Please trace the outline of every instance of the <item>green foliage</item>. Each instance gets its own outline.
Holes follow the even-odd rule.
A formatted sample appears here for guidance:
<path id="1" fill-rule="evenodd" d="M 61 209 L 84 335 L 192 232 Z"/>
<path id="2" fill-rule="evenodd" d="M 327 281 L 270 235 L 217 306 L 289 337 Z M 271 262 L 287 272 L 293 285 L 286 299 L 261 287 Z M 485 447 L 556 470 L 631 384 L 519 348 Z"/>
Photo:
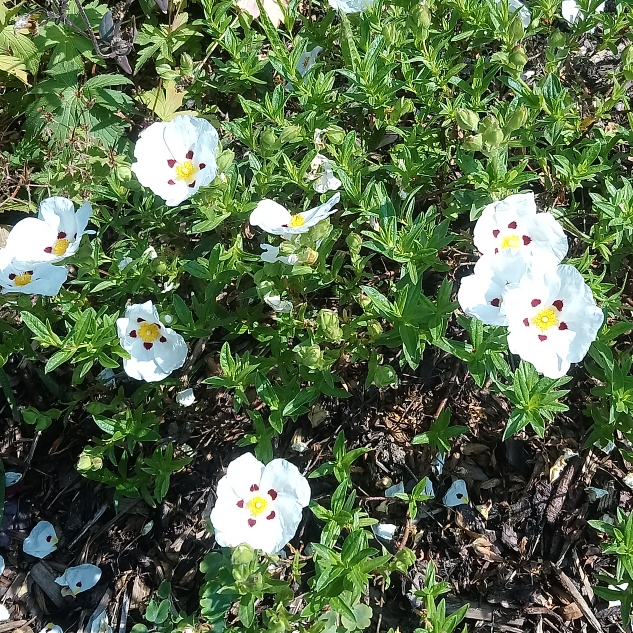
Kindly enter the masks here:
<path id="1" fill-rule="evenodd" d="M 467 426 L 454 426 L 450 427 L 450 410 L 446 407 L 431 425 L 428 431 L 417 435 L 411 440 L 411 444 L 426 444 L 440 452 L 449 452 L 451 448 L 449 440 L 469 431 Z"/>

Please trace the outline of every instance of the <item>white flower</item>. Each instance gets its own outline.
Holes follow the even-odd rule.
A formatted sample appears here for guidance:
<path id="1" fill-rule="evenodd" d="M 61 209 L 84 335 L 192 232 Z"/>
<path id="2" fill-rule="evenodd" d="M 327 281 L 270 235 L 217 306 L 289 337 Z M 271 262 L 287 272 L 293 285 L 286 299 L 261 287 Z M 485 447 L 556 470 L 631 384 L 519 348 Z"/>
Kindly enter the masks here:
<path id="1" fill-rule="evenodd" d="M 464 504 L 468 504 L 469 502 L 468 494 L 466 484 L 463 480 L 460 479 L 453 482 L 443 499 L 444 506 L 455 507 Z"/>
<path id="2" fill-rule="evenodd" d="M 107 616 L 105 609 L 94 618 L 90 627 L 90 633 L 112 633 L 112 628 L 109 624 Z"/>
<path id="3" fill-rule="evenodd" d="M 7 249 L 0 249 L 0 285 L 2 289 L 2 294 L 12 293 L 35 294 L 46 296 L 56 296 L 67 278 L 68 272 L 65 266 L 57 266 L 51 263 L 19 263 Z"/>
<path id="4" fill-rule="evenodd" d="M 530 262 L 535 261 L 544 264 L 548 262 L 559 263 L 567 253 L 568 246 L 567 239 L 559 222 L 549 213 L 537 213 L 533 192 L 513 195 L 487 206 L 475 226 L 473 234 L 474 244 L 483 255 L 492 255 L 507 250 L 517 251 Z"/>
<path id="5" fill-rule="evenodd" d="M 215 179 L 217 172 L 216 154 L 218 143 L 218 135 L 214 127 L 206 120 L 188 115 L 181 115 L 168 122 L 156 122 L 142 132 L 135 146 L 134 154 L 137 161 L 131 167 L 142 185 L 148 187 L 157 195 L 164 199 L 168 206 L 176 206 L 196 193 L 200 187 L 208 185 Z"/>
<path id="6" fill-rule="evenodd" d="M 99 567 L 91 564 L 84 564 L 67 568 L 62 576 L 56 578 L 55 583 L 63 587 L 62 594 L 68 596 L 70 595 L 75 596 L 94 587 L 99 581 L 101 577 L 101 571 Z"/>
<path id="7" fill-rule="evenodd" d="M 119 261 L 118 266 L 119 270 L 123 271 L 128 265 L 134 261 L 135 260 L 131 257 L 127 256 L 128 257 L 125 257 Z"/>
<path id="8" fill-rule="evenodd" d="M 340 180 L 334 176 L 334 172 L 330 165 L 330 161 L 326 157 L 321 154 L 317 154 L 311 163 L 310 171 L 307 175 L 307 179 L 315 181 L 313 185 L 314 190 L 319 193 L 325 193 L 330 190 L 336 190 L 340 188 L 342 184 Z"/>
<path id="9" fill-rule="evenodd" d="M 23 477 L 22 473 L 15 472 L 11 471 L 5 471 L 5 486 L 7 487 L 12 486 L 19 482 Z"/>
<path id="10" fill-rule="evenodd" d="M 260 245 L 264 252 L 260 256 L 262 261 L 269 263 L 274 263 L 278 261 L 289 265 L 293 265 L 297 263 L 298 259 L 297 255 L 293 254 L 286 256 L 280 256 L 279 254 L 280 248 L 266 243 Z"/>
<path id="11" fill-rule="evenodd" d="M 504 308 L 509 327 L 508 342 L 510 351 L 533 364 L 537 371 L 552 379 L 562 377 L 569 369 L 571 363 L 581 362 L 603 323 L 604 316 L 582 276 L 573 266 L 561 265 L 551 271 L 533 270 L 506 291 L 504 298 Z"/>
<path id="12" fill-rule="evenodd" d="M 507 325 L 507 319 L 502 308 L 503 297 L 507 284 L 518 282 L 528 269 L 528 262 L 517 252 L 506 249 L 497 255 L 485 255 L 480 258 L 475 266 L 474 274 L 462 279 L 458 294 L 458 300 L 461 308 L 468 315 L 477 318 L 485 324 L 496 325 Z"/>
<path id="13" fill-rule="evenodd" d="M 532 20 L 530 10 L 519 0 L 508 0 L 508 5 L 510 14 L 518 13 L 519 18 L 524 28 L 528 28 Z M 497 0 L 497 4 L 500 5 L 503 0 Z"/>
<path id="14" fill-rule="evenodd" d="M 28 537 L 23 541 L 23 552 L 38 558 L 43 558 L 47 556 L 57 549 L 58 539 L 53 525 L 47 521 L 40 521 L 32 530 Z"/>
<path id="15" fill-rule="evenodd" d="M 297 70 L 302 77 L 309 71 L 316 62 L 316 58 L 323 49 L 319 46 L 315 46 L 311 51 L 307 51 L 302 54 L 299 59 L 297 65 Z"/>
<path id="16" fill-rule="evenodd" d="M 325 149 L 325 143 L 323 138 L 328 129 L 323 129 L 315 128 L 313 139 L 316 149 Z"/>
<path id="17" fill-rule="evenodd" d="M 394 537 L 397 530 L 397 526 L 395 524 L 383 523 L 372 524 L 372 530 L 377 538 L 383 539 L 386 541 L 391 541 Z"/>
<path id="18" fill-rule="evenodd" d="M 293 308 L 292 302 L 285 300 L 281 300 L 280 295 L 274 295 L 269 292 L 264 296 L 265 303 L 269 305 L 275 312 L 286 313 L 291 313 Z"/>
<path id="19" fill-rule="evenodd" d="M 194 393 L 192 387 L 176 393 L 176 402 L 180 405 L 186 407 L 193 405 L 196 401 Z"/>
<path id="20" fill-rule="evenodd" d="M 311 227 L 335 212 L 334 206 L 340 201 L 340 193 L 336 193 L 326 202 L 305 212 L 298 213 L 293 215 L 283 206 L 271 200 L 267 199 L 261 200 L 250 215 L 250 224 L 258 226 L 269 234 L 282 236 L 288 239 L 293 235 L 306 233 Z"/>
<path id="21" fill-rule="evenodd" d="M 162 380 L 184 364 L 188 351 L 186 344 L 183 337 L 161 323 L 156 309 L 150 300 L 143 304 L 134 304 L 127 307 L 125 317 L 117 319 L 117 329 L 122 347 L 131 354 L 131 358 L 123 361 L 124 370 L 131 378 L 153 382 Z"/>
<path id="22" fill-rule="evenodd" d="M 27 218 L 20 221 L 13 227 L 7 239 L 6 248 L 18 262 L 25 263 L 57 262 L 76 253 L 79 247 L 80 242 L 92 213 L 92 206 L 88 203 L 84 203 L 76 212 L 73 202 L 67 198 L 54 196 L 46 199 L 39 206 L 38 218 Z"/>
<path id="23" fill-rule="evenodd" d="M 59 626 L 54 624 L 50 622 L 39 632 L 42 633 L 63 633 L 63 629 Z"/>
<path id="24" fill-rule="evenodd" d="M 0 604 L 0 622 L 4 622 L 9 620 L 10 618 L 10 614 L 7 608 L 4 604 Z"/>
<path id="25" fill-rule="evenodd" d="M 344 13 L 357 13 L 365 11 L 370 8 L 374 4 L 373 0 L 328 0 L 328 3 L 331 8 L 342 11 Z"/>
<path id="26" fill-rule="evenodd" d="M 216 542 L 223 547 L 233 547 L 245 543 L 268 554 L 274 554 L 283 548 L 294 536 L 302 517 L 302 509 L 309 504 L 311 491 L 308 482 L 293 464 L 283 459 L 275 459 L 265 466 L 250 453 L 246 453 L 229 464 L 226 475 L 218 483 L 217 500 L 210 517 L 215 531 Z"/>
<path id="27" fill-rule="evenodd" d="M 581 9 L 575 0 L 563 0 L 561 10 L 561 16 L 571 24 L 573 24 L 585 17 Z M 604 12 L 605 7 L 605 3 L 601 3 L 596 9 L 596 13 Z"/>

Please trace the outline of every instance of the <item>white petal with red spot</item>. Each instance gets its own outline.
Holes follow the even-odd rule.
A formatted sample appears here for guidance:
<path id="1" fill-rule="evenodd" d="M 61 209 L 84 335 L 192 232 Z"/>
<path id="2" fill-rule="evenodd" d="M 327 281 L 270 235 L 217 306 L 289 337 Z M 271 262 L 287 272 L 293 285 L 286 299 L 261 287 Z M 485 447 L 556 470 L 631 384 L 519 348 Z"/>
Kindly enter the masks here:
<path id="1" fill-rule="evenodd" d="M 66 595 L 75 595 L 93 588 L 99 581 L 101 577 L 101 571 L 99 567 L 91 564 L 84 564 L 67 568 L 63 575 L 55 579 L 56 584 L 67 588 Z"/>
<path id="2" fill-rule="evenodd" d="M 519 253 L 506 251 L 496 255 L 485 255 L 480 258 L 475 267 L 474 274 L 462 279 L 458 293 L 458 300 L 461 308 L 466 314 L 477 318 L 486 324 L 495 325 L 507 325 L 507 319 L 503 310 L 503 296 L 508 284 L 518 282 L 528 269 L 528 265 L 525 259 Z"/>
<path id="3" fill-rule="evenodd" d="M 469 503 L 468 493 L 465 481 L 460 479 L 453 482 L 453 483 L 443 498 L 444 505 L 451 507 L 455 507 L 460 505 Z"/>
<path id="4" fill-rule="evenodd" d="M 0 285 L 2 289 L 1 294 L 16 293 L 29 294 L 36 294 L 44 296 L 56 296 L 67 278 L 68 272 L 66 267 L 62 265 L 57 266 L 51 263 L 21 263 L 15 260 L 13 254 L 6 249 L 0 249 Z"/>
<path id="5" fill-rule="evenodd" d="M 125 317 L 117 319 L 117 329 L 121 345 L 132 357 L 123 361 L 124 369 L 131 378 L 153 382 L 162 380 L 184 364 L 188 353 L 187 347 L 183 337 L 170 328 L 165 327 L 161 322 L 157 311 L 150 300 L 143 304 L 134 304 L 127 307 Z"/>
<path id="6" fill-rule="evenodd" d="M 222 547 L 234 547 L 242 543 L 246 543 L 269 554 L 275 553 L 282 549 L 294 536 L 302 517 L 302 510 L 310 501 L 310 488 L 308 482 L 293 464 L 283 459 L 275 459 L 265 466 L 248 452 L 229 464 L 226 475 L 218 483 L 217 500 L 210 517 L 215 531 L 216 542 Z"/>
<path id="7" fill-rule="evenodd" d="M 582 276 L 573 266 L 561 265 L 547 270 L 531 270 L 519 282 L 508 289 L 504 298 L 504 310 L 508 320 L 508 344 L 511 352 L 517 354 L 524 360 L 533 364 L 538 371 L 550 378 L 559 378 L 566 374 L 572 363 L 580 362 L 586 355 L 604 320 L 603 312 L 596 304 L 592 293 Z"/>
<path id="8" fill-rule="evenodd" d="M 164 199 L 167 206 L 176 206 L 196 193 L 200 187 L 208 186 L 217 176 L 217 161 L 218 135 L 214 127 L 204 119 L 188 115 L 181 115 L 168 122 L 156 122 L 142 132 L 136 144 L 134 153 L 137 161 L 131 167 L 141 184 L 149 188 L 157 195 Z"/>
<path id="9" fill-rule="evenodd" d="M 47 521 L 40 521 L 32 530 L 28 537 L 23 541 L 23 550 L 25 553 L 38 558 L 43 558 L 50 554 L 57 549 L 58 539 L 53 525 Z"/>
<path id="10" fill-rule="evenodd" d="M 298 213 L 293 215 L 281 205 L 271 200 L 266 199 L 259 202 L 249 219 L 251 225 L 258 226 L 270 235 L 279 235 L 289 239 L 294 235 L 306 233 L 312 227 L 336 211 L 335 206 L 340 200 L 340 193 L 336 193 L 326 202 L 305 212 Z"/>
<path id="11" fill-rule="evenodd" d="M 546 262 L 557 264 L 566 256 L 568 248 L 567 239 L 561 226 L 550 213 L 537 213 L 533 193 L 512 195 L 502 200 L 487 206 L 475 226 L 473 234 L 474 244 L 483 255 L 495 255 L 505 251 L 514 251 L 521 254 L 529 263 L 536 262 L 544 266 Z"/>
<path id="12" fill-rule="evenodd" d="M 76 253 L 79 247 L 81 239 L 86 230 L 87 224 L 92 214 L 92 206 L 88 203 L 84 203 L 76 212 L 73 202 L 66 198 L 55 196 L 46 199 L 40 204 L 38 218 L 27 218 L 22 220 L 15 225 L 9 234 L 6 245 L 7 252 L 11 253 L 15 261 L 28 264 L 47 262 L 51 263 L 60 261 Z"/>

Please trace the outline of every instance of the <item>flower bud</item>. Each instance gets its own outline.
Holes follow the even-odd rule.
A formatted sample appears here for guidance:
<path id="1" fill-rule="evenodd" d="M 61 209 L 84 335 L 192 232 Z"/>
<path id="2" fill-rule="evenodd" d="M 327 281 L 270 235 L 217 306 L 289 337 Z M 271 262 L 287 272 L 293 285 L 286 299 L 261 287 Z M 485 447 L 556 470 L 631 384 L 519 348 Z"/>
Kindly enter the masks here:
<path id="1" fill-rule="evenodd" d="M 368 308 L 371 304 L 371 300 L 364 293 L 361 293 L 357 296 L 357 300 L 360 306 L 364 309 Z"/>
<path id="2" fill-rule="evenodd" d="M 525 30 L 521 20 L 518 15 L 515 15 L 511 22 L 509 26 L 509 33 L 510 39 L 512 43 L 520 42 L 523 38 L 525 34 Z"/>
<path id="3" fill-rule="evenodd" d="M 294 348 L 294 350 L 297 356 L 297 362 L 302 365 L 312 368 L 317 367 L 323 358 L 323 354 L 319 345 L 313 344 L 315 345 L 301 345 Z"/>
<path id="4" fill-rule="evenodd" d="M 459 108 L 456 113 L 456 119 L 459 126 L 462 130 L 476 131 L 479 125 L 479 118 L 478 114 L 471 110 L 466 108 Z"/>
<path id="5" fill-rule="evenodd" d="M 427 7 L 421 4 L 416 6 L 413 10 L 412 15 L 415 23 L 417 27 L 424 30 L 428 30 L 431 24 L 431 16 L 429 11 Z"/>
<path id="6" fill-rule="evenodd" d="M 352 254 L 358 255 L 362 246 L 363 242 L 362 238 L 358 234 L 354 233 L 349 233 L 346 239 L 346 243 Z"/>
<path id="7" fill-rule="evenodd" d="M 465 150 L 470 151 L 481 151 L 483 144 L 482 134 L 477 134 L 469 137 L 465 139 L 462 145 Z"/>
<path id="8" fill-rule="evenodd" d="M 398 40 L 398 31 L 396 25 L 393 23 L 389 23 L 384 25 L 382 29 L 382 34 L 388 47 L 391 46 Z"/>
<path id="9" fill-rule="evenodd" d="M 492 117 L 486 117 L 482 124 L 482 138 L 483 142 L 488 148 L 495 149 L 501 145 L 504 136 L 497 120 Z"/>
<path id="10" fill-rule="evenodd" d="M 336 126 L 328 126 L 327 131 L 327 137 L 329 141 L 335 145 L 341 144 L 345 137 L 345 132 L 342 127 Z"/>
<path id="11" fill-rule="evenodd" d="M 524 106 L 520 106 L 509 116 L 503 128 L 505 133 L 508 134 L 514 131 L 518 130 L 523 127 L 526 122 L 528 118 L 528 111 Z"/>
<path id="12" fill-rule="evenodd" d="M 168 264 L 164 257 L 161 256 L 151 260 L 150 265 L 151 270 L 156 273 L 162 275 L 166 274 L 168 272 L 169 268 Z"/>
<path id="13" fill-rule="evenodd" d="M 318 252 L 311 248 L 307 248 L 299 254 L 297 261 L 302 264 L 313 265 L 317 262 L 318 258 Z"/>
<path id="14" fill-rule="evenodd" d="M 552 47 L 564 47 L 566 44 L 566 38 L 564 34 L 559 30 L 555 30 L 550 36 L 549 41 L 549 45 Z"/>
<path id="15" fill-rule="evenodd" d="M 79 472 L 85 471 L 83 472 L 90 470 L 92 466 L 92 461 L 90 457 L 85 454 L 81 454 L 77 463 L 76 468 Z"/>
<path id="16" fill-rule="evenodd" d="M 367 330 L 369 337 L 371 341 L 375 341 L 383 332 L 383 328 L 377 320 L 372 320 L 367 323 Z"/>
<path id="17" fill-rule="evenodd" d="M 229 168 L 232 163 L 234 159 L 234 153 L 230 150 L 223 150 L 219 155 L 217 159 L 217 167 L 218 173 L 223 173 Z"/>
<path id="18" fill-rule="evenodd" d="M 339 317 L 334 311 L 327 309 L 321 309 L 317 316 L 317 324 L 321 334 L 331 341 L 338 341 L 343 337 L 343 332 L 339 324 Z"/>
<path id="19" fill-rule="evenodd" d="M 125 182 L 130 180 L 132 176 L 132 172 L 129 164 L 124 163 L 122 164 L 117 164 L 115 168 L 115 174 L 116 178 L 120 181 Z"/>
<path id="20" fill-rule="evenodd" d="M 282 131 L 279 139 L 282 144 L 290 143 L 299 141 L 302 137 L 302 131 L 301 126 L 291 125 L 285 127 Z"/>
<path id="21" fill-rule="evenodd" d="M 261 146 L 264 150 L 269 151 L 273 151 L 279 148 L 279 144 L 277 138 L 273 130 L 268 128 L 261 134 Z"/>
<path id="22" fill-rule="evenodd" d="M 526 53 L 522 47 L 517 47 L 510 53 L 509 58 L 509 62 L 515 69 L 522 70 L 528 60 Z"/>
<path id="23" fill-rule="evenodd" d="M 231 561 L 233 565 L 247 565 L 251 563 L 255 558 L 254 552 L 250 545 L 243 543 L 234 548 L 231 557 Z"/>
<path id="24" fill-rule="evenodd" d="M 307 235 L 303 234 L 310 238 L 310 244 L 316 243 L 328 236 L 331 231 L 332 226 L 328 218 L 326 218 L 310 228 Z M 307 244 L 304 241 L 303 244 Z"/>

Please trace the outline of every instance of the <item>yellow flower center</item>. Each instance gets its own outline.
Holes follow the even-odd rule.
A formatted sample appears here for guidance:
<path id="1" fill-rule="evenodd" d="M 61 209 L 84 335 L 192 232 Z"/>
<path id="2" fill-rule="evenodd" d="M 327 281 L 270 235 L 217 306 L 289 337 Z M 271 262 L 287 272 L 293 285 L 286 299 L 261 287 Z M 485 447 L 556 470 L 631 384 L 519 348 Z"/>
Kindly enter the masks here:
<path id="1" fill-rule="evenodd" d="M 533 325 L 543 332 L 553 327 L 558 326 L 559 322 L 555 311 L 553 307 L 540 310 L 530 321 Z"/>
<path id="2" fill-rule="evenodd" d="M 501 242 L 501 249 L 512 248 L 519 248 L 520 244 L 520 239 L 519 235 L 514 234 L 510 235 L 504 237 Z"/>
<path id="3" fill-rule="evenodd" d="M 300 214 L 296 214 L 291 217 L 291 219 L 289 223 L 289 227 L 299 227 L 304 225 L 305 221 L 302 215 Z"/>
<path id="4" fill-rule="evenodd" d="M 31 283 L 32 279 L 32 275 L 28 271 L 20 274 L 16 275 L 13 281 L 15 286 L 22 287 L 27 285 Z"/>
<path id="5" fill-rule="evenodd" d="M 194 166 L 190 160 L 185 160 L 185 161 L 175 166 L 174 171 L 175 171 L 176 179 L 178 180 L 187 182 L 188 184 L 192 181 L 199 170 L 199 168 Z"/>
<path id="6" fill-rule="evenodd" d="M 138 335 L 145 343 L 150 343 L 156 340 L 160 335 L 160 329 L 157 324 L 153 323 L 143 322 L 138 329 Z"/>
<path id="7" fill-rule="evenodd" d="M 257 495 L 252 498 L 245 504 L 247 508 L 250 512 L 252 517 L 256 517 L 265 512 L 269 505 L 269 501 L 265 497 Z"/>
<path id="8" fill-rule="evenodd" d="M 52 250 L 55 255 L 60 256 L 65 254 L 70 244 L 70 241 L 64 238 L 60 239 L 57 239 L 53 246 Z"/>

